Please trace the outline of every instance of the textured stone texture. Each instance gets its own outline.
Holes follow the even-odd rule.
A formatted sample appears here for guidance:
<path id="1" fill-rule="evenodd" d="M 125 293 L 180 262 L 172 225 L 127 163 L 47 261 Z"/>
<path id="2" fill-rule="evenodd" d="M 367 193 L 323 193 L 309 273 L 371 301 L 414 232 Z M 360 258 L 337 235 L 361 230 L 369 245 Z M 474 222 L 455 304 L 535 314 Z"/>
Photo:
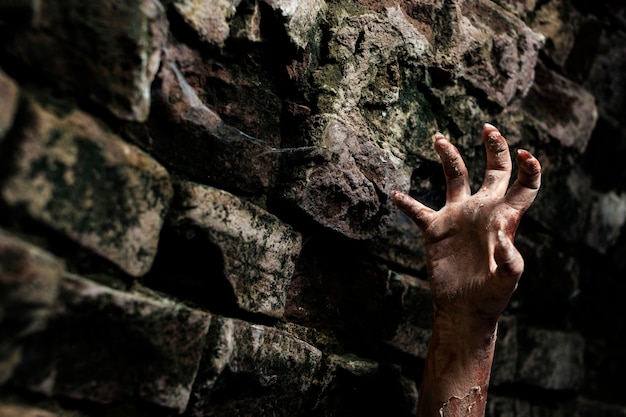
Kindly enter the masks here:
<path id="1" fill-rule="evenodd" d="M 24 210 L 35 219 L 60 232 L 114 263 L 131 275 L 140 276 L 149 270 L 157 249 L 158 237 L 172 194 L 168 173 L 148 155 L 121 140 L 88 114 L 76 110 L 60 115 L 31 100 L 25 110 L 30 123 L 17 133 L 19 140 L 15 170 L 2 188 L 2 196 L 9 205 Z"/>
<path id="2" fill-rule="evenodd" d="M 301 244 L 301 235 L 271 214 L 225 191 L 193 183 L 177 183 L 177 201 L 172 210 L 169 221 L 172 226 L 198 233 L 206 234 L 220 249 L 223 256 L 224 274 L 231 285 L 240 307 L 251 312 L 264 314 L 274 317 L 279 317 L 283 315 L 287 289 L 294 271 L 294 262 L 300 252 Z"/>
<path id="3" fill-rule="evenodd" d="M 558 390 L 575 389 L 580 387 L 584 377 L 584 365 L 583 361 L 584 341 L 581 335 L 570 333 L 531 328 L 526 331 L 523 337 L 530 350 L 526 351 L 522 350 L 520 372 L 521 379 L 527 383 L 547 389 Z"/>
<path id="4" fill-rule="evenodd" d="M 62 417 L 60 414 L 48 411 L 40 408 L 16 405 L 4 404 L 0 404 L 0 416 L 5 417 Z"/>
<path id="5" fill-rule="evenodd" d="M 300 340 L 285 332 L 264 326 L 227 318 L 214 317 L 198 378 L 194 387 L 191 415 L 195 416 L 214 415 L 227 416 L 250 415 L 259 413 L 265 415 L 286 415 L 300 411 L 305 393 L 309 390 L 322 360 L 322 352 L 307 343 Z M 256 394 L 252 387 L 260 388 Z"/>
<path id="6" fill-rule="evenodd" d="M 524 109 L 538 126 L 560 142 L 564 147 L 573 147 L 582 153 L 586 148 L 597 120 L 598 114 L 594 98 L 587 90 L 540 64 L 537 67 L 535 81 L 528 95 L 528 99 L 524 103 Z"/>
<path id="7" fill-rule="evenodd" d="M 44 0 L 39 3 L 40 7 L 31 28 L 24 27 L 3 39 L 0 43 L 5 50 L 23 65 L 28 67 L 52 81 L 71 88 L 78 96 L 89 99 L 105 107 L 115 115 L 123 119 L 144 121 L 148 115 L 150 103 L 150 85 L 159 67 L 161 53 L 166 37 L 168 25 L 162 5 L 157 0 L 110 1 L 106 0 L 89 2 L 75 1 L 56 2 Z"/>
<path id="8" fill-rule="evenodd" d="M 198 34 L 200 38 L 204 41 L 218 45 L 223 46 L 225 41 L 228 37 L 230 32 L 228 22 L 233 16 L 241 0 L 223 0 L 207 2 L 192 0 L 174 0 L 173 4 L 176 10 L 182 17 Z"/>
<path id="9" fill-rule="evenodd" d="M 200 68 L 203 64 L 197 53 L 183 46 L 168 48 L 168 55 L 159 72 L 154 90 L 152 114 L 146 125 L 127 125 L 126 134 L 146 150 L 157 157 L 168 167 L 184 173 L 193 178 L 233 190 L 239 190 L 249 194 L 256 194 L 266 190 L 271 184 L 277 168 L 277 154 L 272 144 L 242 131 L 226 123 L 215 110 L 205 104 L 194 87 L 190 85 L 178 66 L 177 61 L 186 67 Z M 262 119 L 263 114 L 258 114 L 252 122 L 265 123 Z"/>
<path id="10" fill-rule="evenodd" d="M 431 311 L 432 301 L 428 282 L 406 275 L 401 275 L 390 271 L 387 285 L 391 294 L 392 303 L 399 311 L 398 326 L 390 339 L 387 343 L 400 351 L 405 352 L 416 357 L 425 358 L 431 333 L 432 324 L 434 317 Z M 388 322 L 393 323 L 391 319 L 394 315 L 390 315 Z"/>
<path id="11" fill-rule="evenodd" d="M 12 125 L 15 114 L 17 112 L 19 95 L 19 89 L 15 82 L 3 72 L 0 69 L 0 143 Z"/>
<path id="12" fill-rule="evenodd" d="M 322 117 L 311 126 L 311 130 L 322 148 L 321 155 L 327 162 L 302 171 L 298 170 L 293 181 L 285 191 L 284 196 L 321 224 L 354 239 L 365 239 L 382 234 L 394 212 L 390 196 L 391 191 L 395 189 L 406 189 L 408 185 L 407 173 L 393 155 L 377 147 L 348 124 L 333 117 Z"/>
<path id="13" fill-rule="evenodd" d="M 37 247 L 25 242 L 0 229 L 0 383 L 6 382 L 21 359 L 21 345 L 25 337 L 39 330 L 44 326 L 56 300 L 58 285 L 63 272 L 63 262 Z"/>
<path id="14" fill-rule="evenodd" d="M 321 16 L 325 9 L 325 0 L 263 0 L 263 2 L 270 6 L 284 21 L 285 29 L 290 40 L 297 46 L 301 48 L 306 47 L 309 42 L 317 34 Z"/>
<path id="15" fill-rule="evenodd" d="M 517 380 L 517 368 L 519 352 L 518 339 L 518 329 L 517 318 L 514 316 L 502 316 L 498 323 L 497 343 L 493 361 L 490 382 L 491 386 L 497 386 L 502 384 L 513 383 Z"/>
<path id="16" fill-rule="evenodd" d="M 626 319 L 623 313 L 626 238 L 624 220 L 626 133 L 623 123 L 626 7 L 618 1 L 544 0 L 220 0 L 51 1 L 16 0 L 0 5 L 0 221 L 2 229 L 0 267 L 0 412 L 51 413 L 63 417 L 169 417 L 175 415 L 253 415 L 322 417 L 363 415 L 414 416 L 432 313 L 421 233 L 388 199 L 392 189 L 402 189 L 436 209 L 445 201 L 445 180 L 430 137 L 438 130 L 449 136 L 468 163 L 473 190 L 480 186 L 486 164 L 480 130 L 484 121 L 497 125 L 508 139 L 511 150 L 527 148 L 541 160 L 544 175 L 541 193 L 521 223 L 515 242 L 525 259 L 525 272 L 502 320 L 491 378 L 488 416 L 624 416 L 623 378 Z M 173 207 L 170 177 L 181 186 Z"/>
<path id="17" fill-rule="evenodd" d="M 323 0 L 309 0 L 305 1 L 291 0 L 265 0 L 255 1 L 251 4 L 241 4 L 241 0 L 222 0 L 210 2 L 205 2 L 194 0 L 174 0 L 173 4 L 177 11 L 203 41 L 220 46 L 224 46 L 224 42 L 229 38 L 241 38 L 251 41 L 262 41 L 261 34 L 261 25 L 265 23 L 261 8 L 260 4 L 273 11 L 277 15 L 272 22 L 283 21 L 285 31 L 290 40 L 298 47 L 304 48 L 315 35 L 318 28 L 318 16 L 322 14 L 325 4 Z"/>
<path id="18" fill-rule="evenodd" d="M 189 308 L 166 299 L 153 298 L 138 292 L 123 292 L 74 276 L 66 276 L 61 283 L 59 295 L 61 308 L 43 332 L 35 335 L 25 344 L 23 358 L 15 377 L 17 384 L 48 395 L 59 395 L 102 403 L 109 403 L 134 397 L 155 404 L 182 412 L 186 407 L 198 367 L 210 321 L 210 314 Z"/>

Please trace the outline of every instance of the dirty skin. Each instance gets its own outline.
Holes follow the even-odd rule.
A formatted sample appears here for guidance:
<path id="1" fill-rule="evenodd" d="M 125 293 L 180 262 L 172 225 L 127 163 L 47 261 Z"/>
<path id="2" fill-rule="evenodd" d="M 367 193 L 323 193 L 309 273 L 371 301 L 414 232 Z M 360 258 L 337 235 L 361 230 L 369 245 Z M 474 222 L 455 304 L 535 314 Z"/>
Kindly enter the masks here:
<path id="1" fill-rule="evenodd" d="M 419 395 L 417 417 L 445 416 L 466 417 L 484 417 L 492 362 L 496 341 L 497 322 L 517 286 L 525 264 L 513 242 L 521 217 L 534 201 L 540 187 L 542 169 L 539 162 L 529 151 L 517 150 L 515 161 L 518 167 L 518 176 L 509 188 L 513 162 L 506 140 L 494 126 L 486 123 L 481 131 L 487 157 L 487 166 L 482 186 L 475 194 L 471 193 L 467 168 L 457 148 L 441 133 L 434 136 L 434 147 L 441 160 L 446 180 L 446 204 L 437 212 L 403 193 L 396 191 L 392 194 L 393 202 L 420 227 L 425 242 L 427 266 L 435 311 L 435 318 Z"/>

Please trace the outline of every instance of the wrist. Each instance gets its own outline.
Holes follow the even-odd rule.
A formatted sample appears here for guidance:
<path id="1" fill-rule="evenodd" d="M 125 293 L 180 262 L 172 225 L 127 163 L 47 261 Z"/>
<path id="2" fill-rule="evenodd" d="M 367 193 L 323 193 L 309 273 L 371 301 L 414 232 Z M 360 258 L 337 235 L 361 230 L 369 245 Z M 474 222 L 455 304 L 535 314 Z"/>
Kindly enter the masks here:
<path id="1" fill-rule="evenodd" d="M 483 346 L 495 343 L 495 337 L 497 330 L 497 325 L 499 317 L 487 316 L 475 311 L 452 311 L 435 307 L 434 316 L 434 328 L 439 329 L 441 337 L 450 338 L 457 341 L 472 342 L 472 345 Z"/>

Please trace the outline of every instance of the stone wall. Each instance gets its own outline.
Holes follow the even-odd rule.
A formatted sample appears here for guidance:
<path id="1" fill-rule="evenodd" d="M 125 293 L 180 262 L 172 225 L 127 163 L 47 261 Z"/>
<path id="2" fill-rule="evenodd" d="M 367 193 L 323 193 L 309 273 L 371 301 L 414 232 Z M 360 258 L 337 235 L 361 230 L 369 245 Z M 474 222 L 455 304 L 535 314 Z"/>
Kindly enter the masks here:
<path id="1" fill-rule="evenodd" d="M 14 0 L 0 3 L 0 416 L 90 417 L 197 416 L 412 416 L 433 315 L 418 228 L 395 210 L 388 195 L 397 188 L 437 208 L 444 202 L 444 179 L 430 137 L 437 130 L 449 135 L 467 160 L 476 187 L 486 166 L 479 132 L 485 121 L 499 126 L 512 147 L 531 150 L 544 166 L 544 182 L 538 199 L 522 222 L 516 243 L 526 259 L 526 272 L 501 322 L 487 415 L 492 416 L 626 416 L 623 385 L 626 324 L 623 312 L 626 239 L 626 129 L 623 120 L 626 74 L 626 8 L 617 0 L 428 0 L 125 0 Z"/>

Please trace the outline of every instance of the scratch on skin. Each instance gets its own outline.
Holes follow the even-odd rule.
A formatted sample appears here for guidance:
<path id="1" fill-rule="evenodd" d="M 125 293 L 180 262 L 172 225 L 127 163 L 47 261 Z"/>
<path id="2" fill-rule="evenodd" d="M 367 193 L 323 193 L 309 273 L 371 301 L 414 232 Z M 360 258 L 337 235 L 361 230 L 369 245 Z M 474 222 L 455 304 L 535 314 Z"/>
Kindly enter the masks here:
<path id="1" fill-rule="evenodd" d="M 482 408 L 480 407 L 476 408 L 476 406 L 484 402 L 485 400 L 480 387 L 476 386 L 471 388 L 469 393 L 464 398 L 454 396 L 447 400 L 439 411 L 439 417 L 480 417 L 471 413 L 474 411 L 479 413 Z M 484 414 L 480 414 L 481 417 Z"/>

